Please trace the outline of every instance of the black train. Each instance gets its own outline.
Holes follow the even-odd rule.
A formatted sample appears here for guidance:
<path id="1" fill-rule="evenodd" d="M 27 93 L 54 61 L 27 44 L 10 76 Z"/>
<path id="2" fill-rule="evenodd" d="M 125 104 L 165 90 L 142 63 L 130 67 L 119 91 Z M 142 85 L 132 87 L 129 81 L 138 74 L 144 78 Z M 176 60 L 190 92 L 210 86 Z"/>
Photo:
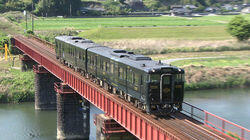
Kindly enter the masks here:
<path id="1" fill-rule="evenodd" d="M 87 77 L 93 79 L 110 92 L 118 94 L 128 101 L 133 103 L 136 106 L 150 113 L 162 111 L 168 111 L 173 109 L 182 110 L 182 105 L 184 94 L 184 70 L 176 67 L 164 64 L 160 62 L 154 61 L 149 57 L 147 57 L 122 50 L 118 50 L 96 44 L 89 40 L 78 37 L 66 36 L 58 36 L 56 39 L 56 53 L 57 59 L 80 72 Z"/>

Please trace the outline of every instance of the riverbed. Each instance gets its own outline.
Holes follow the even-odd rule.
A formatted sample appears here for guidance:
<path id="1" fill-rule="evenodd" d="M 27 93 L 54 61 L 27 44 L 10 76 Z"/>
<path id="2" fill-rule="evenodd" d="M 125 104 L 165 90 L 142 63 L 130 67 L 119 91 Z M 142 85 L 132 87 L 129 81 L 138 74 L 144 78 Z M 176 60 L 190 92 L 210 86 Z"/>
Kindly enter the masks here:
<path id="1" fill-rule="evenodd" d="M 0 104 L 0 139 L 23 140 L 32 139 L 41 140 L 45 140 L 56 139 L 56 111 L 35 111 L 34 107 L 34 103 L 24 103 L 20 104 Z M 208 90 L 187 92 L 185 95 L 185 101 L 217 115 L 227 119 L 249 129 L 250 129 L 250 107 L 249 103 L 250 99 L 250 88 L 245 89 L 224 89 Z M 90 127 L 91 132 L 90 137 L 91 140 L 95 140 L 95 127 L 93 123 L 93 114 L 98 114 L 102 113 L 102 111 L 91 105 L 90 117 L 91 129 Z"/>

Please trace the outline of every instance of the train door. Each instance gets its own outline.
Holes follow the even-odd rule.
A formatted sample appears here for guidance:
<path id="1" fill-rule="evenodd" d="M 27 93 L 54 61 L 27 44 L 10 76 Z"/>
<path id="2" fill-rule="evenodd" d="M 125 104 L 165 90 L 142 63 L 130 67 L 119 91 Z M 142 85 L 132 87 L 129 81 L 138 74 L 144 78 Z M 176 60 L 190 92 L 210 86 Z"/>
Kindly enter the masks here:
<path id="1" fill-rule="evenodd" d="M 160 84 L 160 102 L 163 103 L 173 103 L 174 97 L 173 86 L 174 88 L 173 77 L 171 74 L 163 74 L 161 75 Z"/>

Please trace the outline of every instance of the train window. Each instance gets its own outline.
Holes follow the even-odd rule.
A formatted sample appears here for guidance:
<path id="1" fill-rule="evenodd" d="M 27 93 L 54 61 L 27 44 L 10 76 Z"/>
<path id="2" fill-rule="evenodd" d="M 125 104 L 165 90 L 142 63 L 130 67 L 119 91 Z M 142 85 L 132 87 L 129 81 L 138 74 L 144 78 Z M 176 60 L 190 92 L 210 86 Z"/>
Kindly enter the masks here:
<path id="1" fill-rule="evenodd" d="M 126 80 L 126 68 L 124 68 L 123 71 L 123 79 Z"/>
<path id="2" fill-rule="evenodd" d="M 135 85 L 139 85 L 139 81 L 141 81 L 139 79 L 140 77 L 136 72 L 135 77 Z"/>
<path id="3" fill-rule="evenodd" d="M 110 65 L 107 61 L 106 63 L 106 71 L 109 72 L 110 72 Z"/>
<path id="4" fill-rule="evenodd" d="M 153 74 L 151 75 L 150 76 L 150 81 L 153 82 L 159 82 L 160 80 L 160 74 Z"/>
<path id="5" fill-rule="evenodd" d="M 79 59 L 82 59 L 82 55 L 80 50 L 79 53 Z"/>
<path id="6" fill-rule="evenodd" d="M 132 84 L 135 84 L 135 74 L 136 73 L 132 72 Z"/>
<path id="7" fill-rule="evenodd" d="M 91 61 L 91 58 L 88 54 L 88 61 L 87 59 L 88 63 L 89 65 Z"/>
<path id="8" fill-rule="evenodd" d="M 100 59 L 100 67 L 103 71 L 103 61 L 104 60 Z"/>
<path id="9" fill-rule="evenodd" d="M 111 67 L 110 71 L 112 75 L 114 72 L 114 64 L 112 62 L 110 67 Z"/>
<path id="10" fill-rule="evenodd" d="M 182 82 L 185 82 L 185 74 L 181 74 L 182 78 Z"/>
<path id="11" fill-rule="evenodd" d="M 170 83 L 170 76 L 163 76 L 163 84 L 165 85 L 169 85 Z"/>
<path id="12" fill-rule="evenodd" d="M 82 55 L 82 60 L 85 60 L 85 54 L 83 50 Z"/>
<path id="13" fill-rule="evenodd" d="M 118 77 L 121 79 L 123 79 L 123 70 L 120 66 L 118 69 Z"/>
<path id="14" fill-rule="evenodd" d="M 106 71 L 106 62 L 103 61 L 103 70 Z"/>
<path id="15" fill-rule="evenodd" d="M 143 75 L 141 75 L 140 84 L 141 85 L 143 85 Z"/>
<path id="16" fill-rule="evenodd" d="M 131 69 L 127 69 L 127 81 L 131 83 L 132 83 L 132 70 Z"/>
<path id="17" fill-rule="evenodd" d="M 91 61 L 92 59 L 92 65 L 95 65 L 95 56 L 92 56 Z"/>
<path id="18" fill-rule="evenodd" d="M 178 82 L 183 82 L 185 79 L 184 74 L 176 74 L 176 78 L 175 81 Z"/>

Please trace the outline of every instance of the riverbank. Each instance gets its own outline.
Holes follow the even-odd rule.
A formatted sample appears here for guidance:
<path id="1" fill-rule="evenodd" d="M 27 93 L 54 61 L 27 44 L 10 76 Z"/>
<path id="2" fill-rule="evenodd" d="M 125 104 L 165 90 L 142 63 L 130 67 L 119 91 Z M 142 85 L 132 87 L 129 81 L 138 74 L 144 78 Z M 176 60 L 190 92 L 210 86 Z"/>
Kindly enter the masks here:
<path id="1" fill-rule="evenodd" d="M 242 87 L 240 88 L 249 87 L 250 85 L 250 66 L 240 66 L 234 67 L 230 66 L 222 67 L 211 67 L 190 65 L 188 66 L 181 67 L 184 68 L 186 73 L 185 78 L 186 83 L 185 86 L 185 91 L 196 90 L 212 89 L 221 88 L 231 88 Z"/>
<path id="2" fill-rule="evenodd" d="M 11 65 L 11 61 L 7 61 L 1 60 L 0 63 L 0 103 L 10 103 L 29 102 L 33 102 L 34 100 L 34 75 L 32 71 L 25 72 L 21 72 L 20 67 L 20 63 L 18 58 L 15 62 L 15 67 L 13 68 L 11 68 L 10 63 Z"/>

